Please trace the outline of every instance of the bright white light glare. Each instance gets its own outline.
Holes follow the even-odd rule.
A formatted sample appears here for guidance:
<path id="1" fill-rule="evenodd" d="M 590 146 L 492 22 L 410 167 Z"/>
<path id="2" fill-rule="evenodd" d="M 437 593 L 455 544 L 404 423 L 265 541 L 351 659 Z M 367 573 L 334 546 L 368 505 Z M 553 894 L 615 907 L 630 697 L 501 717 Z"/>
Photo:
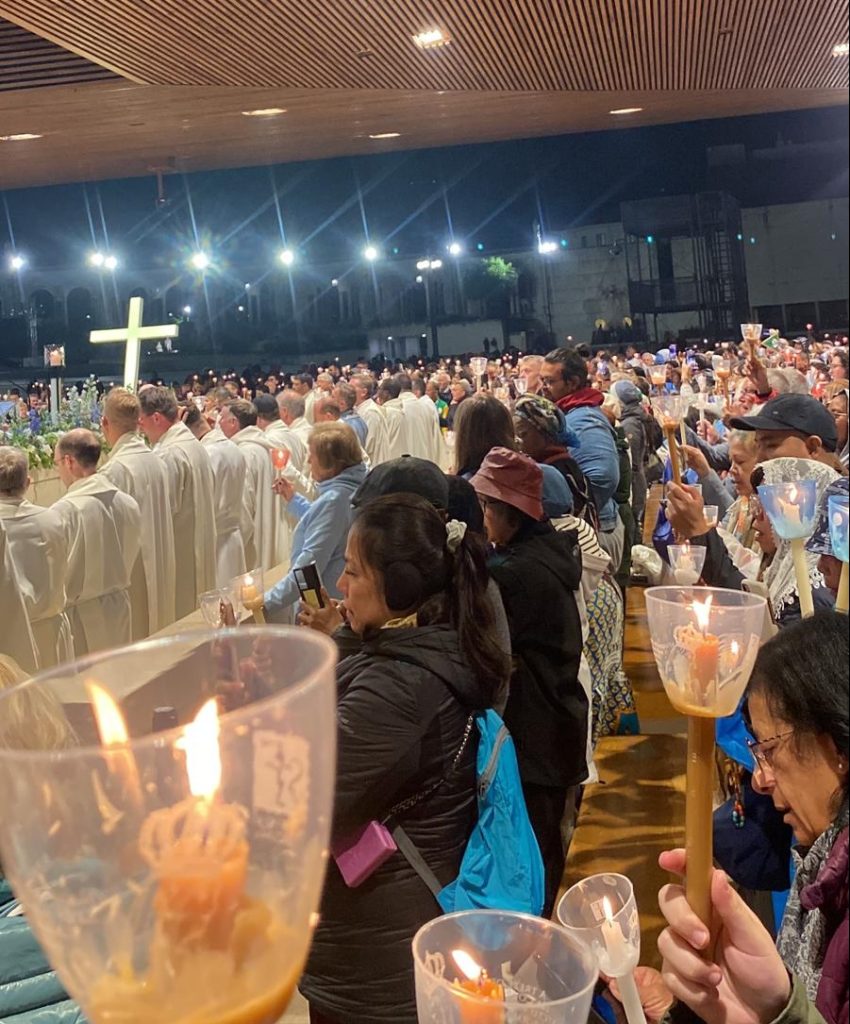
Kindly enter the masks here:
<path id="1" fill-rule="evenodd" d="M 331 284 L 332 287 L 338 287 L 339 283 L 338 279 L 332 279 Z"/>
<path id="2" fill-rule="evenodd" d="M 107 270 L 112 271 L 116 270 L 118 265 L 118 261 L 116 257 L 112 255 L 108 255 L 103 261 L 103 265 Z"/>
<path id="3" fill-rule="evenodd" d="M 415 283 L 420 284 L 424 283 L 423 282 L 423 278 L 421 274 L 415 278 Z"/>
<path id="4" fill-rule="evenodd" d="M 99 267 L 104 265 L 105 259 L 104 255 L 99 252 L 93 252 L 88 256 L 88 261 L 91 266 Z"/>
<path id="5" fill-rule="evenodd" d="M 453 242 L 448 246 L 448 250 L 451 256 L 456 256 L 463 254 L 463 246 L 457 242 Z"/>
<path id="6" fill-rule="evenodd" d="M 28 133 L 19 133 L 0 136 L 0 141 L 9 142 L 34 140 L 44 137 L 40 134 Z"/>
<path id="7" fill-rule="evenodd" d="M 369 134 L 369 138 L 373 140 L 382 140 L 399 138 L 402 134 L 398 132 L 385 132 L 379 133 Z"/>
<path id="8" fill-rule="evenodd" d="M 202 271 L 208 268 L 210 264 L 210 260 L 207 254 L 203 252 L 197 252 L 191 258 L 191 264 L 196 269 Z"/>
<path id="9" fill-rule="evenodd" d="M 372 262 L 378 259 L 379 255 L 379 250 L 374 246 L 370 245 L 365 248 L 363 254 L 365 259 Z"/>
<path id="10" fill-rule="evenodd" d="M 553 241 L 541 241 L 538 245 L 538 252 L 543 255 L 554 253 L 558 248 L 558 244 Z"/>
<path id="11" fill-rule="evenodd" d="M 416 265 L 416 269 L 421 271 L 429 268 L 430 261 L 426 259 L 418 261 Z"/>
<path id="12" fill-rule="evenodd" d="M 430 265 L 430 269 L 434 270 L 439 269 L 444 265 L 441 259 L 431 261 Z"/>
<path id="13" fill-rule="evenodd" d="M 643 111 L 644 108 L 640 107 L 627 107 L 623 108 L 612 109 L 608 112 L 612 115 L 627 115 L 637 113 Z"/>
<path id="14" fill-rule="evenodd" d="M 850 43 L 844 42 L 835 45 L 832 50 L 832 57 L 845 57 L 850 55 Z"/>
<path id="15" fill-rule="evenodd" d="M 283 114 L 287 112 L 286 108 L 270 107 L 268 108 L 260 108 L 241 112 L 243 116 L 250 117 L 268 117 Z"/>
<path id="16" fill-rule="evenodd" d="M 245 309 L 244 305 L 240 305 L 237 307 L 237 311 L 239 312 L 243 312 L 246 310 Z"/>
<path id="17" fill-rule="evenodd" d="M 187 305 L 185 306 L 184 306 L 182 311 L 186 315 L 190 315 L 192 311 L 192 307 L 188 305 Z"/>
<path id="18" fill-rule="evenodd" d="M 17 271 L 22 269 L 26 263 L 26 258 L 21 255 L 13 255 L 9 262 L 11 269 Z"/>
<path id="19" fill-rule="evenodd" d="M 421 49 L 428 49 L 437 48 L 446 45 L 450 42 L 449 36 L 441 28 L 433 28 L 424 31 L 413 36 L 413 41 L 416 46 Z"/>
<path id="20" fill-rule="evenodd" d="M 279 257 L 280 261 L 286 266 L 292 266 L 295 260 L 295 253 L 291 250 L 287 249 L 280 252 Z"/>

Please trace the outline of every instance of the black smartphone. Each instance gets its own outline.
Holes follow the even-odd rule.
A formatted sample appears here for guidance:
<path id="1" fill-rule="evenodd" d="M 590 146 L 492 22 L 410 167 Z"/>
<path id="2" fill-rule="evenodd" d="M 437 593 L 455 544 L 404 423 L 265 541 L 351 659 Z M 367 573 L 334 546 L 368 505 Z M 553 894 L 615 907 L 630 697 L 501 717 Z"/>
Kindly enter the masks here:
<path id="1" fill-rule="evenodd" d="M 321 592 L 322 586 L 320 577 L 315 563 L 311 563 L 302 567 L 298 567 L 293 570 L 294 576 L 302 601 L 309 606 L 316 608 L 324 608 L 324 603 Z"/>

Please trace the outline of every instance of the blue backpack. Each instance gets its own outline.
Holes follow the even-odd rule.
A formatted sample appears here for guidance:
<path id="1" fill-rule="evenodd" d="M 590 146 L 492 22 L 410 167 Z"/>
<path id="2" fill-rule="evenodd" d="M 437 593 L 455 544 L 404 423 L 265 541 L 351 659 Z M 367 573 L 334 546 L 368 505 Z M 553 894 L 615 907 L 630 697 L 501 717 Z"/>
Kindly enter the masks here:
<path id="1" fill-rule="evenodd" d="M 472 715 L 479 734 L 477 761 L 478 818 L 464 852 L 457 878 L 444 887 L 425 862 L 419 851 L 399 824 L 391 832 L 398 848 L 433 894 L 445 913 L 473 909 L 495 909 L 522 912 L 538 916 L 542 910 L 544 899 L 544 868 L 537 841 L 529 820 L 522 789 L 513 740 L 505 724 L 494 710 Z"/>

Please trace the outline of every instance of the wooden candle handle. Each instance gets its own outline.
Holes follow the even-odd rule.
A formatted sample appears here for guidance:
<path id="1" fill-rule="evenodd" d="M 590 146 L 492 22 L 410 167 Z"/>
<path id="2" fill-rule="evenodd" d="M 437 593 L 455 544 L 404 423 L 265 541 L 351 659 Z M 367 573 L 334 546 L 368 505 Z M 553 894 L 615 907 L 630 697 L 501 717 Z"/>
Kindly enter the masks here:
<path id="1" fill-rule="evenodd" d="M 715 732 L 715 719 L 688 715 L 687 787 L 686 792 L 686 848 L 687 860 L 685 890 L 688 904 L 706 926 L 711 927 L 711 908 L 710 885 L 713 862 L 713 803 Z"/>
<path id="2" fill-rule="evenodd" d="M 835 607 L 835 611 L 847 613 L 850 608 L 850 563 L 844 562 L 842 566 Z"/>
<path id="3" fill-rule="evenodd" d="M 671 462 L 672 474 L 673 481 L 678 485 L 682 484 L 681 468 L 679 462 L 679 450 L 676 435 L 676 427 L 666 427 L 665 430 Z"/>
<path id="4" fill-rule="evenodd" d="M 253 616 L 255 624 L 265 624 L 266 621 L 263 608 L 262 606 L 253 610 Z"/>
<path id="5" fill-rule="evenodd" d="M 801 613 L 803 618 L 814 616 L 814 605 L 810 578 L 806 561 L 804 541 L 801 537 L 790 541 L 791 546 Z"/>

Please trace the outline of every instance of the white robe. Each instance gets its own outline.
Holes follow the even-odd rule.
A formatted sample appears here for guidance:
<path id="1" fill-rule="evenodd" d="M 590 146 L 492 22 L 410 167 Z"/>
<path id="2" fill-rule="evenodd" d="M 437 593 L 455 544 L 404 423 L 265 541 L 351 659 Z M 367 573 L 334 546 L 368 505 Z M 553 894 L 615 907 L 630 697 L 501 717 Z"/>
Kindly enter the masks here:
<path id="1" fill-rule="evenodd" d="M 305 417 L 296 418 L 287 428 L 296 434 L 306 449 L 313 426 Z"/>
<path id="2" fill-rule="evenodd" d="M 432 462 L 441 467 L 446 460 L 444 443 L 439 423 L 439 416 L 435 404 L 426 396 L 418 398 L 410 392 L 403 392 L 400 397 L 404 408 L 406 428 L 410 455 Z"/>
<path id="3" fill-rule="evenodd" d="M 176 576 L 175 597 L 177 619 L 183 618 L 197 609 L 200 595 L 216 587 L 216 536 L 213 474 L 208 453 L 183 422 L 177 421 L 159 438 L 153 450 L 164 462 L 169 472 L 175 544 Z"/>
<path id="4" fill-rule="evenodd" d="M 134 567 L 131 584 L 133 640 L 143 639 L 175 622 L 175 587 L 176 571 L 171 492 L 168 472 L 161 459 L 150 450 L 138 435 L 127 433 L 118 439 L 109 456 L 98 472 L 121 491 L 135 499 L 141 511 L 141 556 Z"/>
<path id="5" fill-rule="evenodd" d="M 304 418 L 311 427 L 314 423 L 314 411 L 317 398 L 317 392 L 315 388 L 309 391 L 304 397 L 305 405 L 305 414 Z"/>
<path id="6" fill-rule="evenodd" d="M 401 398 L 388 400 L 381 406 L 385 419 L 387 439 L 387 460 L 393 460 L 410 453 L 409 448 L 405 411 Z"/>
<path id="7" fill-rule="evenodd" d="M 26 672 L 36 672 L 39 667 L 35 644 L 26 608 L 23 591 L 16 566 L 12 558 L 9 541 L 2 519 L 0 519 L 0 595 L 0 654 L 13 659 Z"/>
<path id="8" fill-rule="evenodd" d="M 201 442 L 209 457 L 213 472 L 217 542 L 216 559 L 216 576 L 218 588 L 227 587 L 233 578 L 248 570 L 241 527 L 241 511 L 247 476 L 247 464 L 243 452 L 220 431 L 217 427 L 203 436 Z"/>
<path id="9" fill-rule="evenodd" d="M 96 473 L 71 484 L 66 494 L 51 507 L 62 517 L 68 539 L 68 568 L 66 584 L 67 612 L 73 634 L 75 655 L 79 656 L 130 643 L 132 638 L 130 586 L 134 566 L 140 554 L 141 538 L 141 512 L 136 500 L 119 490 L 102 475 Z"/>
<path id="10" fill-rule="evenodd" d="M 365 445 L 365 449 L 369 458 L 370 465 L 374 467 L 389 460 L 389 442 L 385 415 L 381 407 L 370 397 L 355 407 L 355 411 L 366 422 L 368 429 Z"/>
<path id="11" fill-rule="evenodd" d="M 52 509 L 36 505 L 24 499 L 2 498 L 0 502 L 0 518 L 5 526 L 12 558 L 23 595 L 37 653 L 39 668 L 46 669 L 73 659 L 73 644 L 70 626 L 65 610 L 66 602 L 65 586 L 68 550 L 62 517 Z"/>
<path id="12" fill-rule="evenodd" d="M 264 428 L 265 437 L 276 447 L 285 448 L 290 454 L 288 462 L 283 472 L 283 476 L 293 484 L 297 491 L 312 501 L 317 495 L 317 491 L 309 469 L 307 447 L 301 436 L 285 425 L 282 421 L 278 420 Z"/>
<path id="13" fill-rule="evenodd" d="M 236 433 L 231 439 L 245 455 L 247 466 L 247 479 L 243 494 L 243 537 L 249 570 L 255 568 L 269 569 L 289 558 L 290 544 L 289 529 L 284 517 L 284 501 L 273 492 L 274 469 L 270 453 L 276 446 L 259 427 L 249 426 Z"/>

